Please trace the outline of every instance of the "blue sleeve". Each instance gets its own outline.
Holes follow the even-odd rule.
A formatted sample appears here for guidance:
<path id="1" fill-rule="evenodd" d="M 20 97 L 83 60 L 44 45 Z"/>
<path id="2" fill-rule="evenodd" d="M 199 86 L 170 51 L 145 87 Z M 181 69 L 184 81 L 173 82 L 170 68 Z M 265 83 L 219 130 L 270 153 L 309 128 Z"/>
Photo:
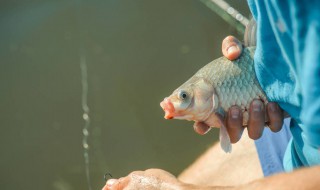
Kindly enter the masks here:
<path id="1" fill-rule="evenodd" d="M 320 147 L 320 1 L 297 1 L 291 5 L 292 9 L 292 24 L 294 29 L 293 32 L 293 37 L 295 56 L 295 61 L 301 88 L 301 93 L 302 109 L 300 113 L 300 117 L 304 127 L 302 128 L 303 132 L 307 138 L 305 138 L 311 146 L 318 148 Z"/>
<path id="2" fill-rule="evenodd" d="M 256 0 L 249 0 L 249 5 L 258 24 L 257 39 L 257 48 L 255 58 L 255 65 L 258 80 L 268 96 L 269 100 L 278 102 L 282 108 L 289 112 L 292 117 L 299 123 L 301 123 L 302 132 L 305 138 L 305 143 L 315 148 L 320 148 L 320 0 L 300 1 L 275 1 L 266 0 L 262 1 Z"/>
<path id="3" fill-rule="evenodd" d="M 292 138 L 288 145 L 284 160 L 284 166 L 287 171 L 303 166 L 320 165 L 320 153 L 319 149 L 320 145 L 320 0 L 303 1 L 295 0 L 290 1 L 272 0 L 248 0 L 249 5 L 254 17 L 257 22 L 257 45 L 254 59 L 256 75 L 262 88 L 270 101 L 277 102 L 283 109 L 289 113 L 292 118 L 290 125 L 290 130 L 292 134 Z"/>

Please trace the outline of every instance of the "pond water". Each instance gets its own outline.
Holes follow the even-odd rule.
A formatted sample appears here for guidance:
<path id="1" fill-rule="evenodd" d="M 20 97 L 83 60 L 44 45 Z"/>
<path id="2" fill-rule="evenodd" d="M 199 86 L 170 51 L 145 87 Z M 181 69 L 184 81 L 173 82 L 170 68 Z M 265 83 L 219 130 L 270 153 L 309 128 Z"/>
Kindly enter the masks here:
<path id="1" fill-rule="evenodd" d="M 177 175 L 211 145 L 217 141 L 218 130 L 213 130 L 205 136 L 195 134 L 192 127 L 193 123 L 184 121 L 163 120 L 164 113 L 159 105 L 160 101 L 186 80 L 202 66 L 221 55 L 221 42 L 225 36 L 232 34 L 238 36 L 235 30 L 198 0 L 99 0 L 59 0 L 1 0 L 0 5 L 0 55 L 1 61 L 0 78 L 0 119 L 1 123 L 0 144 L 1 151 L 0 162 L 0 190 L 24 189 L 69 190 L 88 189 L 86 178 L 82 144 L 84 123 L 81 102 L 82 94 L 80 56 L 84 56 L 88 74 L 88 100 L 90 123 L 88 140 L 92 189 L 99 189 L 104 185 L 103 175 L 108 171 L 115 177 L 123 176 L 134 170 L 141 170 L 153 167 L 165 169 Z M 249 15 L 245 1 L 228 1 L 245 15 Z"/>

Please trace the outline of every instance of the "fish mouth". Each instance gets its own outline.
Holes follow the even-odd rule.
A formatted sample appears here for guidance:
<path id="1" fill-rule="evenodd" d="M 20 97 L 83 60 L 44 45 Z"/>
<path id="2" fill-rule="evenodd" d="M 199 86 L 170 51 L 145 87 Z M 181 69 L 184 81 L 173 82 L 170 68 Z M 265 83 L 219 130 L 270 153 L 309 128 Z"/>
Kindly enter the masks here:
<path id="1" fill-rule="evenodd" d="M 170 98 L 165 98 L 160 104 L 160 105 L 165 112 L 165 114 L 164 118 L 167 119 L 173 119 L 174 117 L 175 108 L 174 107 L 172 103 L 169 99 Z"/>

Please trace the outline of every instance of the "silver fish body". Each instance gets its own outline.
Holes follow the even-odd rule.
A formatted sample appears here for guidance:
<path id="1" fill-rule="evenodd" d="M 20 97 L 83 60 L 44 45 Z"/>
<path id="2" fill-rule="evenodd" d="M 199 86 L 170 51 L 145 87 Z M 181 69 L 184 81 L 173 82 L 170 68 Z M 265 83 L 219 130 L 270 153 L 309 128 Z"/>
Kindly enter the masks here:
<path id="1" fill-rule="evenodd" d="M 255 47 L 248 47 L 243 49 L 241 56 L 237 60 L 231 61 L 224 57 L 219 58 L 206 65 L 197 72 L 187 81 L 178 88 L 169 96 L 164 99 L 160 104 L 165 112 L 165 119 L 182 119 L 195 121 L 195 125 L 199 124 L 211 127 L 216 127 L 220 128 L 220 141 L 222 149 L 226 152 L 231 152 L 231 142 L 224 123 L 224 116 L 231 106 L 237 105 L 242 109 L 243 115 L 243 126 L 247 125 L 249 117 L 248 110 L 251 102 L 255 99 L 261 99 L 266 105 L 268 101 L 266 96 L 260 86 L 255 74 L 254 63 L 253 59 Z"/>
<path id="2" fill-rule="evenodd" d="M 238 60 L 231 61 L 224 57 L 219 58 L 211 62 L 202 68 L 192 77 L 190 81 L 192 81 L 192 78 L 202 78 L 206 80 L 211 83 L 215 90 L 216 95 L 219 101 L 218 110 L 223 116 L 225 114 L 222 112 L 227 112 L 230 107 L 236 105 L 242 108 L 243 116 L 243 126 L 247 125 L 248 119 L 248 111 L 250 104 L 253 99 L 261 99 L 267 105 L 267 98 L 265 94 L 261 88 L 259 83 L 256 77 L 253 58 L 254 54 L 255 47 L 248 47 L 243 50 L 242 54 Z"/>

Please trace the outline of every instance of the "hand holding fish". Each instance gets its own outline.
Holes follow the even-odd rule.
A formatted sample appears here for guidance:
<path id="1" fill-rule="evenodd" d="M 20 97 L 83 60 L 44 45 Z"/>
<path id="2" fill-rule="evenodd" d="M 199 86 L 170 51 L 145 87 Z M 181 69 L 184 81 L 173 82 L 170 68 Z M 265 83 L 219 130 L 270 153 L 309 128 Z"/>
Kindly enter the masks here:
<path id="1" fill-rule="evenodd" d="M 248 126 L 255 126 L 253 127 L 248 127 L 249 137 L 253 139 L 257 139 L 261 137 L 265 124 L 265 111 L 269 119 L 268 126 L 273 132 L 277 132 L 281 130 L 283 123 L 283 112 L 279 106 L 274 102 L 268 102 L 266 110 L 261 100 L 256 99 L 252 101 L 249 110 L 249 119 Z M 237 106 L 232 106 L 229 110 L 227 115 L 226 126 L 230 137 L 231 143 L 235 143 L 239 141 L 244 128 L 243 129 L 242 122 L 242 116 L 240 108 Z M 243 46 L 239 40 L 232 36 L 228 36 L 223 40 L 222 45 L 222 52 L 224 56 L 230 60 L 235 60 L 241 55 Z M 263 109 L 259 109 L 260 106 Z"/>
<path id="2" fill-rule="evenodd" d="M 279 131 L 282 125 L 283 115 L 281 109 L 274 103 L 269 103 L 257 80 L 255 74 L 253 59 L 255 47 L 248 47 L 242 50 L 242 46 L 240 42 L 233 37 L 229 36 L 223 41 L 222 50 L 226 57 L 222 57 L 213 61 L 202 68 L 192 77 L 178 88 L 159 105 L 165 110 L 165 119 L 179 119 L 195 121 L 194 128 L 197 133 L 201 134 L 205 134 L 213 127 L 220 128 L 220 141 L 222 149 L 226 152 L 231 152 L 231 143 L 237 142 L 240 138 L 243 130 L 243 126 L 248 126 L 248 130 L 249 136 L 253 139 L 257 139 L 261 137 L 265 122 L 270 123 L 270 128 L 274 131 Z M 267 105 L 267 112 L 264 110 Z M 236 59 L 231 61 L 227 59 Z"/>

